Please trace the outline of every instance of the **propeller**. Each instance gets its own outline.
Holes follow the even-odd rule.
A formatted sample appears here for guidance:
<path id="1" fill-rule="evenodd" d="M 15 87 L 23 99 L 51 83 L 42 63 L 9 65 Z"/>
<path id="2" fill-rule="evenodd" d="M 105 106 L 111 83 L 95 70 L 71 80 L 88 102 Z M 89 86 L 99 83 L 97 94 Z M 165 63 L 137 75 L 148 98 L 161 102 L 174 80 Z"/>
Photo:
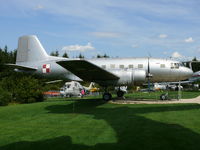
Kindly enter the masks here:
<path id="1" fill-rule="evenodd" d="M 149 56 L 148 58 L 148 64 L 147 68 L 148 66 L 147 71 L 147 76 L 146 76 L 148 80 L 148 89 L 150 92 L 150 77 L 151 79 L 153 75 L 151 74 L 150 69 Z"/>

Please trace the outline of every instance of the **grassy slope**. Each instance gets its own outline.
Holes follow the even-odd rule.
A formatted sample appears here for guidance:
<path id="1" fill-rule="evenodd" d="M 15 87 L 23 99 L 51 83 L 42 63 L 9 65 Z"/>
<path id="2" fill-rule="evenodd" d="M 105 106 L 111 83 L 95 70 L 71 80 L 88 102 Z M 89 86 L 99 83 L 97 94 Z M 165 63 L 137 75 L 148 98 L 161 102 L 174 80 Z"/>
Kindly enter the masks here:
<path id="1" fill-rule="evenodd" d="M 200 105 L 194 104 L 159 105 L 122 105 L 108 104 L 98 100 L 67 101 L 61 101 L 52 100 L 52 101 L 30 104 L 23 104 L 4 107 L 0 107 L 0 149 L 5 150 L 29 150 L 34 149 L 41 150 L 45 149 L 52 150 L 58 149 L 59 150 L 81 149 L 85 150 L 90 149 L 99 150 L 122 149 L 160 149 L 165 150 L 180 149 L 195 150 L 200 149 L 199 140 L 200 142 Z M 75 111 L 73 114 L 73 107 Z"/>

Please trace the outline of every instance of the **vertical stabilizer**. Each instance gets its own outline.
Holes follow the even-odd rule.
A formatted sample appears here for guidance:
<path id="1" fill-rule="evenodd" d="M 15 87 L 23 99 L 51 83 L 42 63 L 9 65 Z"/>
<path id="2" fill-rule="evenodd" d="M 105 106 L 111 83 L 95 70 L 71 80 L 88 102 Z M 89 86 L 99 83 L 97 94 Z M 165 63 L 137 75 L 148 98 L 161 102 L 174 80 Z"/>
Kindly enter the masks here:
<path id="1" fill-rule="evenodd" d="M 29 36 L 24 36 L 20 37 L 18 41 L 17 56 L 16 62 L 18 63 L 22 62 L 26 62 L 39 61 L 43 60 L 49 57 L 48 56 L 48 55 L 38 39 L 37 36 L 33 35 L 27 35 Z"/>

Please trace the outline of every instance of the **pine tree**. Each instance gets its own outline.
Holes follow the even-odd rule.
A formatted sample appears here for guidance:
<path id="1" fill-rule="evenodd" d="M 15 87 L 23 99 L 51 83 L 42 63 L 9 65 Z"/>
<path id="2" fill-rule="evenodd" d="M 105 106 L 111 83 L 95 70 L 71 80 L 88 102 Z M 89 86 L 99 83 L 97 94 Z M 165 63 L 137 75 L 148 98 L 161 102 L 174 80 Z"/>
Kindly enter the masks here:
<path id="1" fill-rule="evenodd" d="M 67 58 L 69 58 L 67 53 L 65 52 L 62 57 Z"/>
<path id="2" fill-rule="evenodd" d="M 84 58 L 84 56 L 80 53 L 78 57 L 79 58 Z"/>
<path id="3" fill-rule="evenodd" d="M 58 50 L 56 50 L 55 55 L 55 56 L 59 56 L 59 54 Z"/>

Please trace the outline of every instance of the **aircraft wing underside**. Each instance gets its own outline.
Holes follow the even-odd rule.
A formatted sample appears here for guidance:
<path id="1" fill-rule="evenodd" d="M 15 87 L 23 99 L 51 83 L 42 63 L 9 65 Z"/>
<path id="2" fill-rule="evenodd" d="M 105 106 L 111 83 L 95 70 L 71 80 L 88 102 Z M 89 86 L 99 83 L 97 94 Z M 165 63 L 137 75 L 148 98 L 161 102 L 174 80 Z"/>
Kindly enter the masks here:
<path id="1" fill-rule="evenodd" d="M 27 71 L 35 71 L 38 69 L 36 68 L 35 68 L 27 66 L 20 65 L 14 64 L 7 64 L 5 65 L 10 67 L 10 68 L 22 70 Z"/>
<path id="2" fill-rule="evenodd" d="M 117 80 L 119 79 L 119 77 L 110 72 L 107 71 L 103 69 L 98 66 L 91 63 L 85 60 L 68 60 L 66 61 L 58 61 L 57 63 L 77 76 L 86 81 L 92 81 L 96 82 L 100 81 Z"/>

